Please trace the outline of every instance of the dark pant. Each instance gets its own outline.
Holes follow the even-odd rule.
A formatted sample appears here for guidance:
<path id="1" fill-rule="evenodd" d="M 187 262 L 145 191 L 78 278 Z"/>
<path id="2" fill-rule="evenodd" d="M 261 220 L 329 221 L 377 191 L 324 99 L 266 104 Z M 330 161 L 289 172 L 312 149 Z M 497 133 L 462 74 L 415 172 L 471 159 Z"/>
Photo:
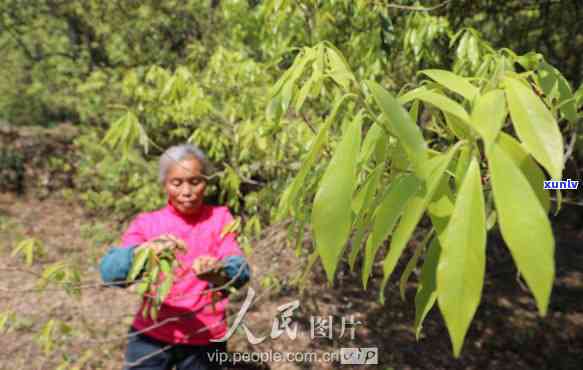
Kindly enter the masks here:
<path id="1" fill-rule="evenodd" d="M 218 360 L 220 353 L 226 353 L 226 342 L 211 343 L 207 345 L 173 345 L 169 347 L 169 344 L 159 341 L 144 334 L 140 333 L 129 338 L 123 369 L 126 370 L 132 369 L 153 370 L 171 370 L 175 365 L 177 370 L 222 370 L 223 368 Z M 129 333 L 131 334 L 137 331 L 134 327 L 130 327 Z M 166 347 L 165 351 L 161 350 Z"/>

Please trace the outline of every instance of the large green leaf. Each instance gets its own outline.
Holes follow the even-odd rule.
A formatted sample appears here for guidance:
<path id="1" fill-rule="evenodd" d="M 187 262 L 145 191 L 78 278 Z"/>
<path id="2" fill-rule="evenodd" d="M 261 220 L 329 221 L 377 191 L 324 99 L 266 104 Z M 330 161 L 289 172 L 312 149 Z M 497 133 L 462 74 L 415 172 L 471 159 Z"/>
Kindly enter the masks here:
<path id="1" fill-rule="evenodd" d="M 384 289 L 391 275 L 400 256 L 422 216 L 428 204 L 431 200 L 451 160 L 461 145 L 459 142 L 445 154 L 437 155 L 428 161 L 426 167 L 423 171 L 427 174 L 425 178 L 425 184 L 417 194 L 411 200 L 402 216 L 400 221 L 393 234 L 389 250 L 384 261 L 384 276 L 380 291 L 380 300 L 384 305 Z"/>
<path id="2" fill-rule="evenodd" d="M 491 181 L 498 220 L 503 238 L 508 246 L 519 271 L 524 277 L 535 297 L 540 314 L 545 316 L 554 278 L 554 240 L 550 223 L 546 213 L 530 184 L 512 157 L 504 150 L 502 145 L 495 143 L 487 154 L 491 177 Z"/>
<path id="3" fill-rule="evenodd" d="M 505 91 L 507 96 L 510 113 L 514 126 L 519 137 L 527 149 L 533 156 L 549 173 L 553 179 L 560 179 L 562 174 L 564 153 L 563 142 L 560 130 L 554 117 L 544 104 L 529 87 L 521 81 L 514 78 L 505 78 Z"/>
<path id="4" fill-rule="evenodd" d="M 441 85 L 454 92 L 462 96 L 471 102 L 474 98 L 479 92 L 478 88 L 473 85 L 465 78 L 457 75 L 449 71 L 443 70 L 432 69 L 430 70 L 426 70 L 420 71 Z"/>
<path id="5" fill-rule="evenodd" d="M 447 227 L 437 271 L 437 280 L 438 302 L 451 338 L 455 357 L 459 356 L 467 330 L 479 304 L 481 297 L 485 268 L 486 226 L 485 207 L 478 160 L 473 158 L 470 163 L 457 196 L 453 212 Z"/>
<path id="6" fill-rule="evenodd" d="M 390 234 L 398 219 L 408 205 L 410 198 L 417 192 L 420 182 L 413 174 L 406 174 L 400 176 L 393 180 L 386 192 L 374 215 L 374 223 L 372 231 L 367 241 L 365 249 L 365 258 L 362 270 L 362 278 L 364 287 L 366 288 L 376 254 L 382 243 Z"/>
<path id="7" fill-rule="evenodd" d="M 312 222 L 316 246 L 330 282 L 333 280 L 337 265 L 349 236 L 352 223 L 352 212 L 351 205 L 355 179 L 356 161 L 360 149 L 361 135 L 361 120 L 356 118 L 345 131 L 341 140 L 324 174 L 315 197 L 312 212 Z"/>
<path id="8" fill-rule="evenodd" d="M 377 103 L 381 108 L 385 116 L 388 120 L 390 124 L 389 131 L 394 133 L 399 139 L 415 170 L 418 175 L 422 175 L 421 171 L 427 160 L 427 146 L 425 142 L 420 129 L 413 121 L 408 113 L 391 94 L 374 81 L 367 81 L 367 85 Z"/>
<path id="9" fill-rule="evenodd" d="M 436 236 L 432 240 L 429 247 L 425 262 L 422 268 L 420 281 L 415 298 L 415 325 L 416 337 L 418 341 L 421 331 L 423 321 L 427 314 L 433 306 L 437 298 L 436 276 L 439 257 L 441 250 L 440 240 L 444 240 L 446 227 L 453 212 L 454 206 L 454 196 L 449 183 L 449 176 L 444 176 L 441 180 L 431 202 L 428 206 L 428 212 L 432 223 L 436 232 Z"/>
<path id="10" fill-rule="evenodd" d="M 502 146 L 504 150 L 514 161 L 519 167 L 529 183 L 546 212 L 548 213 L 551 204 L 549 191 L 544 189 L 542 185 L 546 179 L 546 177 L 543 171 L 527 152 L 523 146 L 515 139 L 506 133 L 501 133 L 498 140 L 498 144 Z"/>
<path id="11" fill-rule="evenodd" d="M 506 106 L 506 99 L 503 90 L 497 89 L 490 91 L 483 95 L 478 97 L 471 114 L 471 122 L 472 126 L 480 135 L 484 141 L 485 145 L 488 146 L 495 140 L 503 125 L 508 114 Z"/>

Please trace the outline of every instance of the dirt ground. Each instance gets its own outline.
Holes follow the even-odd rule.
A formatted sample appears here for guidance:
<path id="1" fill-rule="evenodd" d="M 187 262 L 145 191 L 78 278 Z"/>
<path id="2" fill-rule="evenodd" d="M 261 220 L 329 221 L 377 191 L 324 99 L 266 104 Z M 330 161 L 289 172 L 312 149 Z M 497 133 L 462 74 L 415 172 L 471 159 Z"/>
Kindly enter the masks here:
<path id="1" fill-rule="evenodd" d="M 244 332 L 237 332 L 229 342 L 229 351 L 239 353 L 262 352 L 314 352 L 321 355 L 337 351 L 343 347 L 378 347 L 379 365 L 357 366 L 341 365 L 337 362 L 309 361 L 271 362 L 254 368 L 289 369 L 334 369 L 338 368 L 373 369 L 583 369 L 583 233 L 578 230 L 557 230 L 556 275 L 548 314 L 543 318 L 538 316 L 532 296 L 518 281 L 512 259 L 498 237 L 492 237 L 488 244 L 488 262 L 482 302 L 472 323 L 460 358 L 454 360 L 446 328 L 436 306 L 425 320 L 421 338 L 417 343 L 413 329 L 415 292 L 417 277 L 415 272 L 408 283 L 406 302 L 399 297 L 398 278 L 412 253 L 413 241 L 406 252 L 385 291 L 385 306 L 378 303 L 379 284 L 382 279 L 382 266 L 375 266 L 371 283 L 367 290 L 362 289 L 358 264 L 356 273 L 342 265 L 332 288 L 327 285 L 322 268 L 317 263 L 307 279 L 302 295 L 292 285 L 293 280 L 306 266 L 305 258 L 296 258 L 293 248 L 286 246 L 284 232 L 275 228 L 255 244 L 249 259 L 253 273 L 252 282 L 231 299 L 232 318 L 242 305 L 249 286 L 255 290 L 259 298 L 245 316 L 244 322 L 253 334 L 267 339 L 258 344 L 250 344 Z M 55 369 L 65 361 L 78 364 L 80 369 L 121 369 L 127 338 L 127 330 L 139 303 L 137 295 L 127 290 L 99 287 L 98 262 L 110 244 L 118 237 L 122 227 L 106 217 L 89 216 L 76 204 L 56 196 L 40 201 L 31 197 L 19 198 L 9 194 L 0 194 L 0 313 L 9 310 L 16 313 L 16 319 L 8 321 L 8 331 L 0 334 L 0 369 Z M 31 291 L 43 266 L 64 258 L 79 266 L 85 286 L 79 299 L 68 296 L 61 288 L 51 285 L 42 293 Z M 31 236 L 42 241 L 48 253 L 28 268 L 19 257 L 9 256 L 15 242 Z M 292 340 L 285 331 L 279 338 L 269 338 L 279 306 L 296 301 L 300 304 L 292 317 L 292 326 L 297 323 L 297 336 Z M 55 344 L 50 354 L 44 354 L 42 343 L 34 336 L 51 317 L 65 322 L 69 327 L 54 337 Z M 310 337 L 310 318 L 331 316 L 333 333 L 327 338 Z M 353 339 L 348 329 L 341 338 L 342 318 L 357 320 Z M 303 247 L 311 248 L 307 238 Z M 87 362 L 79 362 L 85 354 Z"/>

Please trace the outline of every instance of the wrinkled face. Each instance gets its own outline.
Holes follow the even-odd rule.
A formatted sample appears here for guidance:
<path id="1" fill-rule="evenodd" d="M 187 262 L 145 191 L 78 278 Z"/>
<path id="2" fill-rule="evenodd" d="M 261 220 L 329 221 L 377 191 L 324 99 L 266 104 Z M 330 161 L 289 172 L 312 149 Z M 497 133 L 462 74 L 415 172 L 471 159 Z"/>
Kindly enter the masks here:
<path id="1" fill-rule="evenodd" d="M 180 213 L 188 215 L 196 213 L 202 204 L 206 185 L 206 181 L 202 174 L 202 165 L 196 158 L 187 158 L 173 164 L 169 169 L 166 175 L 164 186 L 170 202 Z"/>

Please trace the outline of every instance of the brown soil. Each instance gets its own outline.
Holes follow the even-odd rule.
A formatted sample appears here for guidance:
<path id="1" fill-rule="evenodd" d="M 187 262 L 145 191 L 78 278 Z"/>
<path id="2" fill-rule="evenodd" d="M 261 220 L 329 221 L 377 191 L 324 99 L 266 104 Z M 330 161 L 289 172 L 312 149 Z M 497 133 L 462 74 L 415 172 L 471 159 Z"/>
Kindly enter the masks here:
<path id="1" fill-rule="evenodd" d="M 532 296 L 518 283 L 511 257 L 498 238 L 492 237 L 488 246 L 488 264 L 482 302 L 471 326 L 460 359 L 453 358 L 447 331 L 436 306 L 425 321 L 421 339 L 417 343 L 413 327 L 415 290 L 418 278 L 414 273 L 408 284 L 406 302 L 399 298 L 398 277 L 412 253 L 413 241 L 406 252 L 385 291 L 385 306 L 378 303 L 379 284 L 382 279 L 382 266 L 375 266 L 371 283 L 367 290 L 362 289 L 358 264 L 356 273 L 341 265 L 332 288 L 328 287 L 320 264 L 316 264 L 301 295 L 291 282 L 306 265 L 306 258 L 297 258 L 292 247 L 286 246 L 284 230 L 274 226 L 254 248 L 249 260 L 253 268 L 252 287 L 260 297 L 245 316 L 244 322 L 255 336 L 266 338 L 261 344 L 251 345 L 243 332 L 238 331 L 228 343 L 232 352 L 334 352 L 343 347 L 379 347 L 379 366 L 343 366 L 335 362 L 273 362 L 267 365 L 272 369 L 334 369 L 339 368 L 388 369 L 583 369 L 583 240 L 579 229 L 557 233 L 570 241 L 557 243 L 556 254 L 557 273 L 548 314 L 543 318 L 538 316 Z M 78 301 L 51 284 L 43 293 L 23 291 L 34 286 L 37 277 L 32 273 L 42 273 L 42 266 L 66 258 L 81 267 L 83 282 L 99 283 L 98 262 L 123 227 L 105 218 L 88 217 L 77 204 L 53 197 L 41 201 L 31 198 L 18 198 L 8 194 L 0 194 L 0 269 L 2 276 L 0 287 L 0 312 L 12 310 L 18 318 L 8 322 L 9 331 L 0 335 L 0 369 L 56 369 L 66 358 L 74 363 L 90 350 L 89 361 L 80 367 L 84 369 L 121 369 L 128 327 L 139 303 L 139 298 L 128 290 L 98 287 L 86 287 Z M 298 299 L 301 306 L 294 312 L 292 324 L 298 324 L 297 338 L 291 340 L 285 332 L 278 338 L 270 338 L 273 321 L 280 306 Z M 51 317 L 70 324 L 71 332 L 56 337 L 54 351 L 46 356 L 34 336 Z M 9 256 L 14 244 L 25 237 L 41 239 L 48 253 L 28 268 L 19 257 Z M 333 317 L 333 338 L 310 338 L 310 317 Z M 341 320 L 352 315 L 358 322 L 353 340 L 347 333 L 340 337 Z M 247 292 L 246 287 L 231 300 L 232 314 L 238 312 Z M 307 237 L 303 247 L 311 249 L 310 241 Z"/>

